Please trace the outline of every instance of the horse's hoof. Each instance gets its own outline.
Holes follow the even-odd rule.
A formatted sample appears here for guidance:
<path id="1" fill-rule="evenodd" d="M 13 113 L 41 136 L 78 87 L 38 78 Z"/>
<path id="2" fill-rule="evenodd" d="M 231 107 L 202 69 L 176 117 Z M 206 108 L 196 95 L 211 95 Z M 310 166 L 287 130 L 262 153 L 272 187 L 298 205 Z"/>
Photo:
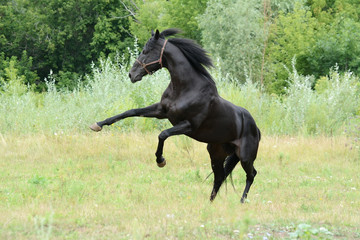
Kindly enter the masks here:
<path id="1" fill-rule="evenodd" d="M 91 125 L 90 128 L 92 130 L 96 132 L 98 132 L 102 130 L 102 128 L 96 123 L 95 123 Z"/>
<path id="2" fill-rule="evenodd" d="M 210 198 L 210 202 L 213 202 L 217 194 L 218 193 L 213 193 L 212 191 Z"/>
<path id="3" fill-rule="evenodd" d="M 163 161 L 161 163 L 157 163 L 157 166 L 161 168 L 162 168 L 166 165 L 166 161 L 164 158 Z"/>
<path id="4" fill-rule="evenodd" d="M 249 203 L 251 201 L 246 198 L 241 198 L 240 203 L 241 201 L 241 204 Z"/>

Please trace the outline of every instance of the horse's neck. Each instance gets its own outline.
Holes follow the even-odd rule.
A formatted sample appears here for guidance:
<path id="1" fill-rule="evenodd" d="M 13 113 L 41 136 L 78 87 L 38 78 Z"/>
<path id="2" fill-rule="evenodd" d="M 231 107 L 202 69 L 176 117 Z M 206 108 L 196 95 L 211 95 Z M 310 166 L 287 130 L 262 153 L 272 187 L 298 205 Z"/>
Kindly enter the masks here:
<path id="1" fill-rule="evenodd" d="M 167 58 L 167 64 L 166 68 L 167 68 L 170 74 L 171 78 L 171 83 L 173 90 L 180 91 L 187 89 L 194 89 L 206 87 L 207 85 L 211 84 L 209 80 L 204 76 L 196 71 L 194 68 L 181 52 L 177 48 L 171 52 L 166 54 Z M 216 91 L 216 86 L 214 90 Z"/>
<path id="2" fill-rule="evenodd" d="M 196 77 L 196 73 L 192 70 L 190 64 L 189 67 L 184 66 L 187 64 L 180 64 L 178 65 L 173 66 L 175 67 L 170 67 L 168 68 L 170 75 L 172 84 L 176 89 L 191 88 L 195 87 L 197 85 L 194 78 Z"/>

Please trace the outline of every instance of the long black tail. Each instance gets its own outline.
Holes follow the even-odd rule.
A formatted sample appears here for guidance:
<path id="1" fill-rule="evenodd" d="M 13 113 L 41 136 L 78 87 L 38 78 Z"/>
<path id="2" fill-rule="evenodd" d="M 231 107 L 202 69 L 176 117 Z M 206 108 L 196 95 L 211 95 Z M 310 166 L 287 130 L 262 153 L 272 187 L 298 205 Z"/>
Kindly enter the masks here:
<path id="1" fill-rule="evenodd" d="M 231 173 L 239 161 L 239 159 L 236 155 L 235 153 L 226 158 L 224 169 L 225 173 L 225 179 L 227 178 L 230 173 L 231 175 Z"/>

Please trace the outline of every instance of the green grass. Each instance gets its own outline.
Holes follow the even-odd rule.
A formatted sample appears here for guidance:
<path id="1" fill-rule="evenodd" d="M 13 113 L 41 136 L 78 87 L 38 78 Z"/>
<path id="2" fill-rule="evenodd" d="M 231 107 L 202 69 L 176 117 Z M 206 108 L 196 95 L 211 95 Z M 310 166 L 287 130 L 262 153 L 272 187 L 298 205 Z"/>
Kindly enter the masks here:
<path id="1" fill-rule="evenodd" d="M 229 182 L 223 186 L 214 203 L 208 202 L 212 184 L 212 176 L 205 180 L 211 169 L 205 145 L 182 137 L 173 137 L 166 142 L 164 154 L 168 163 L 162 170 L 156 166 L 154 154 L 157 142 L 157 133 L 131 132 L 127 133 L 113 132 L 109 128 L 100 133 L 46 134 L 17 135 L 13 134 L 0 135 L 0 239 L 186 239 L 264 239 L 292 238 L 313 239 L 354 239 L 360 237 L 360 180 L 359 176 L 360 162 L 358 152 L 346 146 L 350 140 L 344 137 L 271 137 L 265 135 L 262 139 L 258 157 L 255 163 L 258 173 L 246 204 L 240 204 L 240 196 L 244 187 L 245 175 L 239 164 L 233 174 L 236 193 Z"/>
<path id="2" fill-rule="evenodd" d="M 229 182 L 224 185 L 215 201 L 211 204 L 208 199 L 212 188 L 212 176 L 205 180 L 211 170 L 210 162 L 205 145 L 183 137 L 173 137 L 166 142 L 165 151 L 167 166 L 162 170 L 156 166 L 154 153 L 157 145 L 157 134 L 169 126 L 168 122 L 154 119 L 134 118 L 124 120 L 104 129 L 101 133 L 90 132 L 88 125 L 132 108 L 144 107 L 158 101 L 169 82 L 168 72 L 162 70 L 138 83 L 129 83 L 127 64 L 115 64 L 108 60 L 93 68 L 93 74 L 86 76 L 89 84 L 80 86 L 72 91 L 56 90 L 55 79 L 49 76 L 48 91 L 40 94 L 32 92 L 17 78 L 0 87 L 0 239 L 232 239 L 276 239 L 280 238 L 301 239 L 347 239 L 360 238 L 360 186 L 359 172 L 360 168 L 359 131 L 360 121 L 359 78 L 349 73 L 339 74 L 334 71 L 313 88 L 309 77 L 299 76 L 294 69 L 286 96 L 276 96 L 265 93 L 248 79 L 244 85 L 234 84 L 227 76 L 223 76 L 216 70 L 212 72 L 222 97 L 250 110 L 263 134 L 258 157 L 255 163 L 258 173 L 246 204 L 240 204 L 240 197 L 245 184 L 245 175 L 239 164 L 233 175 L 236 192 Z"/>

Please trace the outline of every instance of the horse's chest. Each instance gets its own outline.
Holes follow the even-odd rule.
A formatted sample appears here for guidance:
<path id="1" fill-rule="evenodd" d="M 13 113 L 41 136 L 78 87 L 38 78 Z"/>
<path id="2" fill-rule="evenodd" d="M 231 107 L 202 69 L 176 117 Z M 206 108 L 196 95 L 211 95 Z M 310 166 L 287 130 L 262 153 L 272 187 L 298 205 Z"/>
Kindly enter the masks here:
<path id="1" fill-rule="evenodd" d="M 201 99 L 197 99 L 193 97 L 189 96 L 182 96 L 184 97 L 176 98 L 164 98 L 162 101 L 163 108 L 166 113 L 169 120 L 172 124 L 175 124 L 183 120 L 190 120 L 194 118 L 200 113 L 204 112 L 207 104 L 202 101 Z"/>
<path id="2" fill-rule="evenodd" d="M 179 102 L 175 101 L 171 99 L 165 98 L 167 99 L 163 99 L 162 104 L 163 109 L 164 111 L 167 115 L 169 119 L 175 119 L 179 118 L 183 111 L 180 107 L 179 109 Z"/>

